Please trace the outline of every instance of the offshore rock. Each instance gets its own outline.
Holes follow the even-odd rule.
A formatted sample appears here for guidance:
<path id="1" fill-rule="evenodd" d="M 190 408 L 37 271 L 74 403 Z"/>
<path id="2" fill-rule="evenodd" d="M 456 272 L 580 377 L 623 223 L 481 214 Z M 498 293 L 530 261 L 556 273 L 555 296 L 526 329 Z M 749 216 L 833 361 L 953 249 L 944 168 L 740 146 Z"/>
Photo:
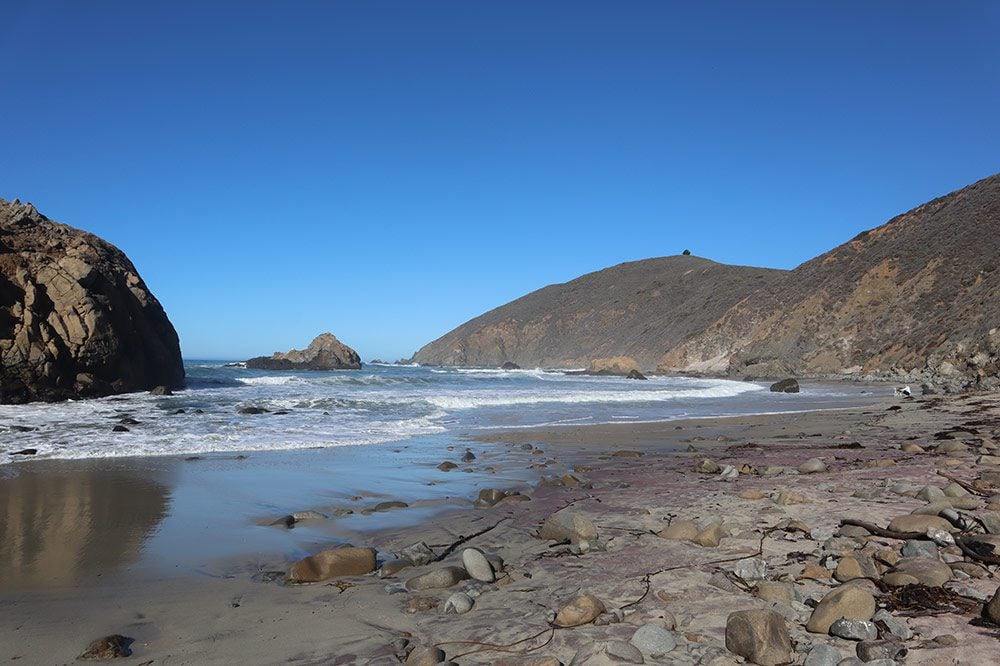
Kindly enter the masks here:
<path id="1" fill-rule="evenodd" d="M 172 389 L 184 386 L 184 372 L 177 334 L 162 308 L 125 254 L 109 243 L 89 233 L 49 220 L 31 205 L 0 200 L 0 403 L 19 403 L 99 396 L 164 387 Z"/>
<path id="2" fill-rule="evenodd" d="M 327 332 L 316 337 L 305 350 L 291 350 L 287 352 L 275 352 L 271 357 L 256 357 L 246 361 L 246 368 L 268 370 L 324 370 L 361 369 L 361 359 L 356 351 L 340 342 L 333 334 Z"/>

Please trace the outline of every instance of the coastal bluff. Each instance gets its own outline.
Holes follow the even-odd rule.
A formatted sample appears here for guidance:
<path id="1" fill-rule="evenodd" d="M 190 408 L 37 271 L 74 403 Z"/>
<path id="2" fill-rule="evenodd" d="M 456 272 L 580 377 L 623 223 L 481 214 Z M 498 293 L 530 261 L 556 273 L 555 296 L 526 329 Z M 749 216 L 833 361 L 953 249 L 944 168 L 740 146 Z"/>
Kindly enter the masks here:
<path id="1" fill-rule="evenodd" d="M 0 200 L 0 404 L 96 397 L 158 387 L 183 388 L 185 379 L 177 332 L 125 253 L 97 236 L 48 219 L 28 203 Z"/>
<path id="2" fill-rule="evenodd" d="M 305 350 L 293 349 L 287 352 L 275 352 L 271 357 L 264 356 L 252 358 L 246 361 L 246 367 L 251 369 L 272 370 L 324 370 L 361 369 L 361 360 L 359 354 L 354 350 L 341 342 L 332 334 L 328 332 L 316 337 Z"/>
<path id="3" fill-rule="evenodd" d="M 695 256 L 677 255 L 624 263 L 576 278 L 569 282 L 547 286 L 490 311 L 462 325 L 418 350 L 411 361 L 426 365 L 499 367 L 508 361 L 524 367 L 588 368 L 594 360 L 622 356 L 632 358 L 642 370 L 653 369 L 664 352 L 703 330 L 753 291 L 776 283 L 786 271 L 721 264 Z"/>

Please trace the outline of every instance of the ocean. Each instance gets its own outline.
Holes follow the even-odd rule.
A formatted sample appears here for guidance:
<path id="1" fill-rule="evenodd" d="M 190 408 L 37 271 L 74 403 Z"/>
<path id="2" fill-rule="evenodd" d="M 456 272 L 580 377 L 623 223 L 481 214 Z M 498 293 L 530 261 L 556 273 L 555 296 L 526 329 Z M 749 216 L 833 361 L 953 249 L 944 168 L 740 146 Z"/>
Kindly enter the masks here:
<path id="1" fill-rule="evenodd" d="M 33 459 L 87 459 L 162 456 L 194 456 L 384 444 L 443 433 L 459 435 L 492 429 L 635 422 L 832 408 L 854 405 L 866 394 L 886 389 L 851 383 L 806 384 L 800 394 L 772 394 L 764 383 L 709 378 L 651 377 L 646 381 L 570 374 L 560 370 L 532 369 L 508 371 L 369 364 L 357 371 L 309 372 L 275 372 L 251 370 L 222 361 L 186 361 L 188 388 L 171 396 L 136 394 L 54 404 L 0 405 L 0 464 Z M 10 455 L 25 449 L 38 449 L 34 456 Z M 268 410 L 257 414 L 241 413 L 246 407 Z M 116 425 L 127 430 L 113 433 Z"/>

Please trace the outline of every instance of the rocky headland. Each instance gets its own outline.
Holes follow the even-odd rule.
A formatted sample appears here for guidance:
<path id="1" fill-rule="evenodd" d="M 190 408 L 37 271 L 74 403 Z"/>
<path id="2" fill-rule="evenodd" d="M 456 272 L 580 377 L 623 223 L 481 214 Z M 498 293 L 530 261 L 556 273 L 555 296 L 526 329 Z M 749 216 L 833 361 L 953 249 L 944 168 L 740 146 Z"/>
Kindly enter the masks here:
<path id="1" fill-rule="evenodd" d="M 412 359 L 422 364 L 492 366 L 511 360 L 523 366 L 587 367 L 596 359 L 628 355 L 645 371 L 751 377 L 847 377 L 933 384 L 948 390 L 1000 388 L 1000 270 L 1000 175 L 995 175 L 913 209 L 788 272 L 723 265 L 692 256 L 677 256 L 627 263 L 544 288 L 473 319 L 420 349 Z"/>
<path id="2" fill-rule="evenodd" d="M 50 220 L 28 203 L 0 201 L 0 404 L 99 396 L 164 387 L 172 389 L 184 386 L 184 372 L 178 337 L 165 312 L 124 252 L 94 235 Z"/>
<path id="3" fill-rule="evenodd" d="M 593 360 L 618 356 L 631 356 L 642 370 L 652 369 L 665 351 L 709 326 L 740 300 L 762 286 L 779 279 L 784 271 L 725 265 L 696 257 L 682 255 L 625 263 L 577 278 L 567 283 L 548 286 L 473 319 L 417 351 L 412 361 L 427 365 L 498 367 L 508 361 L 524 367 L 588 368 Z"/>
<path id="4" fill-rule="evenodd" d="M 246 361 L 246 368 L 269 370 L 327 370 L 358 369 L 362 367 L 360 356 L 356 351 L 341 342 L 332 334 L 328 332 L 316 337 L 305 350 L 291 350 L 287 352 L 276 352 L 270 357 L 256 357 Z"/>

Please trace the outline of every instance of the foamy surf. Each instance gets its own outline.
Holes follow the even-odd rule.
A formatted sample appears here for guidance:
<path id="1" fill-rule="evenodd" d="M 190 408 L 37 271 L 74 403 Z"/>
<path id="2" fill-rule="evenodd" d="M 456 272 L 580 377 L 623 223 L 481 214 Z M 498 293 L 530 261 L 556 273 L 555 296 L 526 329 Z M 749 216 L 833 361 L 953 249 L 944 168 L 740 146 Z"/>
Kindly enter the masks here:
<path id="1" fill-rule="evenodd" d="M 193 455 L 379 444 L 446 432 L 544 425 L 658 421 L 683 418 L 824 408 L 856 400 L 863 387 L 841 385 L 831 388 L 807 387 L 802 394 L 775 394 L 754 383 L 718 379 L 654 377 L 647 381 L 577 375 L 539 368 L 512 371 L 367 365 L 360 371 L 318 372 L 265 372 L 222 363 L 188 362 L 189 389 L 167 396 L 136 394 L 86 401 L 0 407 L 0 463 L 41 458 L 112 458 L 126 456 Z M 34 456 L 15 455 L 24 449 L 38 449 Z"/>

